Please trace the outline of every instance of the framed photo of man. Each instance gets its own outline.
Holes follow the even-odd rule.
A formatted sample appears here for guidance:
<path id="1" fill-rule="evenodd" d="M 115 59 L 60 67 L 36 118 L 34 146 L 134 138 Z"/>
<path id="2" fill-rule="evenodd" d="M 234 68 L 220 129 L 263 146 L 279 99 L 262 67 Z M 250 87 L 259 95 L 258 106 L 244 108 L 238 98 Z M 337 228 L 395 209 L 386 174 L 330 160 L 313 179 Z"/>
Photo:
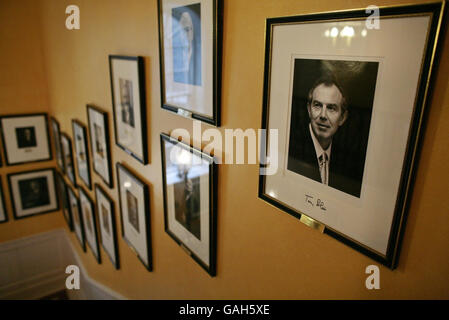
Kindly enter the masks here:
<path id="1" fill-rule="evenodd" d="M 101 242 L 104 249 L 108 255 L 112 263 L 117 270 L 120 268 L 120 265 L 118 253 L 117 236 L 115 214 L 115 208 L 114 203 L 102 187 L 96 183 L 95 188 L 96 202 L 97 210 L 99 218 L 101 234 Z"/>
<path id="2" fill-rule="evenodd" d="M 164 212 L 165 230 L 194 260 L 212 276 L 216 276 L 216 202 L 217 170 L 213 157 L 208 155 L 174 139 L 167 135 L 161 133 L 161 147 L 163 174 Z"/>
<path id="3" fill-rule="evenodd" d="M 8 221 L 8 217 L 6 211 L 5 203 L 4 199 L 4 195 L 2 181 L 1 176 L 0 179 L 0 223 L 4 223 Z"/>
<path id="4" fill-rule="evenodd" d="M 79 197 L 83 224 L 85 236 L 85 238 L 94 256 L 99 264 L 101 264 L 101 257 L 98 238 L 98 232 L 95 211 L 95 207 L 93 202 L 89 196 L 82 187 L 79 187 Z"/>
<path id="5" fill-rule="evenodd" d="M 117 145 L 126 152 L 144 164 L 148 163 L 147 129 L 146 108 L 145 79 L 144 58 L 139 56 L 126 56 L 110 55 L 109 60 L 111 84 L 111 90 L 114 114 L 115 132 L 115 140 Z"/>
<path id="6" fill-rule="evenodd" d="M 360 10 L 267 19 L 266 32 L 264 94 L 262 128 L 267 130 L 267 139 L 262 147 L 259 189 L 259 197 L 295 217 L 393 269 L 397 266 L 401 240 L 407 215 L 406 208 L 411 196 L 411 181 L 416 169 L 417 144 L 420 138 L 421 120 L 426 108 L 426 101 L 442 18 L 443 3 L 379 8 L 381 29 L 369 29 L 365 23 L 370 13 Z M 277 138 L 271 136 L 270 130 L 277 130 Z"/>
<path id="7" fill-rule="evenodd" d="M 158 0 L 159 22 L 161 88 L 162 108 L 179 114 L 183 116 L 203 121 L 216 126 L 220 126 L 221 57 L 222 25 L 222 0 Z"/>
<path id="8" fill-rule="evenodd" d="M 59 202 L 58 195 L 56 191 L 55 180 L 55 172 L 53 168 L 47 168 L 49 169 L 44 169 L 8 174 L 8 179 L 14 218 L 19 219 L 25 218 L 36 215 L 52 212 L 59 210 Z"/>
<path id="9" fill-rule="evenodd" d="M 76 179 L 74 165 L 73 159 L 72 144 L 71 139 L 67 134 L 63 133 L 61 133 L 61 144 L 64 161 L 65 173 L 74 186 L 76 186 Z"/>
<path id="10" fill-rule="evenodd" d="M 52 154 L 49 139 L 47 116 L 44 112 L 37 114 L 11 115 L 5 115 L 0 117 L 0 122 L 3 144 L 5 151 L 5 160 L 7 165 L 14 165 L 26 163 L 51 160 Z"/>
<path id="11" fill-rule="evenodd" d="M 93 169 L 111 189 L 113 186 L 113 182 L 111 162 L 111 158 L 109 128 L 108 116 L 107 113 L 92 105 L 87 105 L 87 109 L 89 128 L 89 133 L 93 165 Z"/>
<path id="12" fill-rule="evenodd" d="M 85 235 L 83 220 L 83 217 L 80 208 L 80 201 L 74 190 L 69 186 L 67 186 L 68 193 L 68 197 L 70 208 L 70 213 L 73 220 L 73 228 L 75 232 L 77 238 L 83 251 L 86 252 Z"/>
<path id="13" fill-rule="evenodd" d="M 50 120 L 50 126 L 52 133 L 54 148 L 55 148 L 56 160 L 58 166 L 62 172 L 65 172 L 64 162 L 64 158 L 61 146 L 60 126 L 58 121 L 53 117 L 51 117 Z"/>
<path id="14" fill-rule="evenodd" d="M 87 137 L 87 133 L 86 126 L 77 120 L 72 120 L 73 137 L 75 146 L 75 157 L 77 164 L 78 172 L 78 176 L 89 189 L 93 189 L 92 188 L 90 169 L 90 159 L 89 155 Z"/>
<path id="15" fill-rule="evenodd" d="M 116 166 L 117 170 L 118 188 L 120 203 L 122 231 L 122 237 L 135 252 L 148 271 L 152 271 L 151 229 L 150 223 L 149 190 L 148 185 L 135 175 L 127 168 L 123 165 L 117 162 Z"/>
<path id="16" fill-rule="evenodd" d="M 73 231 L 73 221 L 70 209 L 70 205 L 68 197 L 67 185 L 62 175 L 58 172 L 56 172 L 56 183 L 59 199 L 61 199 L 62 207 L 63 214 L 66 221 L 70 230 Z"/>

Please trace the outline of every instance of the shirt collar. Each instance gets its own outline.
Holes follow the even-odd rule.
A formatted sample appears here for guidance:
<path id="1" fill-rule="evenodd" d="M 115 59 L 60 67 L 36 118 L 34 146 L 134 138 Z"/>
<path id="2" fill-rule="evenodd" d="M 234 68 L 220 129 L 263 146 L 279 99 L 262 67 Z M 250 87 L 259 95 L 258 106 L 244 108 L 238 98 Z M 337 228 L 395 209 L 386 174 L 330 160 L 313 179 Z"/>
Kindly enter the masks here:
<path id="1" fill-rule="evenodd" d="M 324 153 L 328 154 L 327 155 L 327 158 L 330 159 L 331 152 L 332 142 L 331 143 L 327 149 L 328 150 L 323 150 L 323 149 L 315 136 L 310 123 L 309 124 L 309 129 L 310 133 L 314 146 L 316 154 L 316 158 L 319 159 L 320 156 Z"/>

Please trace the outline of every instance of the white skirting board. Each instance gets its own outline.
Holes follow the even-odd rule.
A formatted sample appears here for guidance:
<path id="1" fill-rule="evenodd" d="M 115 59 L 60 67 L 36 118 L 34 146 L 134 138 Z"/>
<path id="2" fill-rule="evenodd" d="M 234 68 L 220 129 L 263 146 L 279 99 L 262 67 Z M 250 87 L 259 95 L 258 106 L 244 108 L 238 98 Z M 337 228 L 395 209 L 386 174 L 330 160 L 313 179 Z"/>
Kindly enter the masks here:
<path id="1" fill-rule="evenodd" d="M 126 298 L 98 282 L 90 277 L 64 229 L 58 229 L 52 231 L 2 243 L 0 243 L 0 299 L 38 299 L 60 291 L 65 290 L 71 300 L 125 300 Z M 68 276 L 65 272 L 67 265 L 77 265 L 80 270 L 80 290 L 67 290 L 65 283 Z"/>

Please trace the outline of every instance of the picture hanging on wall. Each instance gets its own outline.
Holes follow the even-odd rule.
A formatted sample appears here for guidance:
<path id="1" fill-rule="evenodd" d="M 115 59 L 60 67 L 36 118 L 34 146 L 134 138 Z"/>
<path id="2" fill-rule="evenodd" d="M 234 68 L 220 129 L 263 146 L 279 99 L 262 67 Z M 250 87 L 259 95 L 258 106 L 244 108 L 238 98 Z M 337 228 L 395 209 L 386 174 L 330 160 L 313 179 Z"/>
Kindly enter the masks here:
<path id="1" fill-rule="evenodd" d="M 148 163 L 147 129 L 146 108 L 145 81 L 144 58 L 139 56 L 124 56 L 110 55 L 109 58 L 111 89 L 114 115 L 115 131 L 115 140 L 117 145 L 126 152 L 144 164 Z"/>
<path id="2" fill-rule="evenodd" d="M 137 177 L 128 169 L 123 165 L 117 162 L 116 166 L 117 170 L 118 188 L 121 212 L 122 237 L 135 252 L 148 271 L 152 271 L 151 229 L 150 225 L 149 188 L 142 180 Z"/>
<path id="3" fill-rule="evenodd" d="M 161 148 L 163 172 L 164 211 L 165 231 L 202 267 L 212 276 L 216 276 L 216 210 L 217 168 L 212 157 L 172 138 L 165 134 L 161 134 Z"/>
<path id="4" fill-rule="evenodd" d="M 39 114 L 9 115 L 1 116 L 0 121 L 3 145 L 5 150 L 5 161 L 7 165 L 14 165 L 26 163 L 51 160 L 52 156 L 49 139 L 47 116 L 44 112 Z"/>
<path id="5" fill-rule="evenodd" d="M 66 134 L 65 133 L 61 133 L 61 144 L 64 161 L 65 172 L 70 181 L 72 182 L 73 186 L 76 186 L 76 179 L 74 165 L 73 160 L 73 156 L 71 138 Z"/>
<path id="6" fill-rule="evenodd" d="M 8 221 L 8 217 L 6 211 L 5 203 L 4 199 L 4 195 L 2 181 L 1 176 L 0 179 L 0 223 L 3 223 Z"/>
<path id="7" fill-rule="evenodd" d="M 82 187 L 79 187 L 79 198 L 85 238 L 94 256 L 99 264 L 101 263 L 101 258 L 99 245 L 98 238 L 98 232 L 94 204 L 87 193 L 86 193 Z"/>
<path id="8" fill-rule="evenodd" d="M 216 126 L 220 126 L 221 56 L 222 26 L 222 0 L 158 0 L 159 32 L 160 51 L 161 95 L 162 108 L 186 117 L 203 121 Z"/>
<path id="9" fill-rule="evenodd" d="M 80 210 L 80 206 L 79 199 L 74 190 L 69 186 L 67 186 L 68 194 L 68 198 L 70 206 L 70 213 L 73 220 L 73 228 L 81 247 L 84 252 L 86 251 L 85 237 L 83 221 L 82 215 Z"/>
<path id="10" fill-rule="evenodd" d="M 277 139 L 268 138 L 262 152 L 259 191 L 260 198 L 381 263 L 393 269 L 397 266 L 400 246 L 410 200 L 423 116 L 428 105 L 427 98 L 444 8 L 444 2 L 418 5 L 380 8 L 379 29 L 368 28 L 365 23 L 370 14 L 363 10 L 358 10 L 266 19 L 265 69 L 262 129 L 278 131 Z M 275 157 L 277 161 L 275 166 L 267 161 Z"/>
<path id="11" fill-rule="evenodd" d="M 50 125 L 52 132 L 53 142 L 55 150 L 56 157 L 56 161 L 58 166 L 62 172 L 65 172 L 64 162 L 64 158 L 63 153 L 61 148 L 61 144 L 60 127 L 59 123 L 55 118 L 51 117 L 50 120 Z"/>
<path id="12" fill-rule="evenodd" d="M 96 202 L 97 210 L 99 218 L 100 223 L 101 237 L 101 242 L 104 249 L 108 255 L 112 263 L 118 271 L 120 267 L 118 252 L 117 237 L 114 203 L 102 187 L 98 184 L 95 185 Z"/>
<path id="13" fill-rule="evenodd" d="M 62 207 L 63 214 L 66 221 L 70 230 L 73 231 L 73 221 L 72 216 L 70 211 L 70 207 L 68 197 L 67 185 L 62 175 L 58 172 L 56 174 L 56 184 L 58 192 L 59 199 L 61 199 Z"/>
<path id="14" fill-rule="evenodd" d="M 53 168 L 45 169 L 8 174 L 8 179 L 13 210 L 14 218 L 17 219 L 21 219 L 40 214 L 52 212 L 59 210 L 59 201 L 55 184 L 55 172 Z"/>
<path id="15" fill-rule="evenodd" d="M 80 122 L 76 120 L 72 120 L 73 137 L 75 146 L 75 157 L 77 164 L 78 172 L 78 176 L 89 189 L 92 189 L 91 181 L 90 166 L 90 159 L 89 155 L 87 137 L 87 133 L 86 126 Z"/>
<path id="16" fill-rule="evenodd" d="M 111 161 L 111 155 L 109 139 L 110 139 L 109 132 L 108 116 L 107 113 L 92 105 L 87 105 L 87 110 L 89 126 L 89 133 L 93 166 L 94 171 L 100 176 L 107 185 L 111 188 L 113 187 L 113 183 Z"/>

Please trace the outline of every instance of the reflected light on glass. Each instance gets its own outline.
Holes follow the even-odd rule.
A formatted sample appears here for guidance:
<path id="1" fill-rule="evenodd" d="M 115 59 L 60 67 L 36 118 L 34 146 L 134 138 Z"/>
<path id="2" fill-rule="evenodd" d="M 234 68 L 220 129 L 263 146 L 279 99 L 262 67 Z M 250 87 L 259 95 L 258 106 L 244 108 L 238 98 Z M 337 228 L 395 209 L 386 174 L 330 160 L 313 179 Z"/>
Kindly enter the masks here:
<path id="1" fill-rule="evenodd" d="M 189 151 L 183 150 L 176 155 L 177 164 L 186 165 L 191 164 L 192 160 L 192 156 Z"/>
<path id="2" fill-rule="evenodd" d="M 268 194 L 270 197 L 275 198 L 277 197 L 277 194 L 273 191 L 269 191 Z"/>
<path id="3" fill-rule="evenodd" d="M 342 37 L 353 37 L 354 35 L 354 28 L 352 27 L 346 26 L 341 30 L 340 35 Z"/>
<path id="4" fill-rule="evenodd" d="M 324 37 L 329 37 L 330 35 L 330 30 L 326 30 L 324 34 L 326 36 Z"/>
<path id="5" fill-rule="evenodd" d="M 129 182 L 125 182 L 124 185 L 125 188 L 130 188 L 131 187 L 131 183 Z"/>
<path id="6" fill-rule="evenodd" d="M 334 38 L 337 37 L 339 32 L 337 28 L 335 27 L 334 27 L 331 29 L 330 36 Z"/>
<path id="7" fill-rule="evenodd" d="M 361 33 L 362 37 L 366 37 L 367 33 L 367 30 L 365 29 L 363 29 Z"/>

